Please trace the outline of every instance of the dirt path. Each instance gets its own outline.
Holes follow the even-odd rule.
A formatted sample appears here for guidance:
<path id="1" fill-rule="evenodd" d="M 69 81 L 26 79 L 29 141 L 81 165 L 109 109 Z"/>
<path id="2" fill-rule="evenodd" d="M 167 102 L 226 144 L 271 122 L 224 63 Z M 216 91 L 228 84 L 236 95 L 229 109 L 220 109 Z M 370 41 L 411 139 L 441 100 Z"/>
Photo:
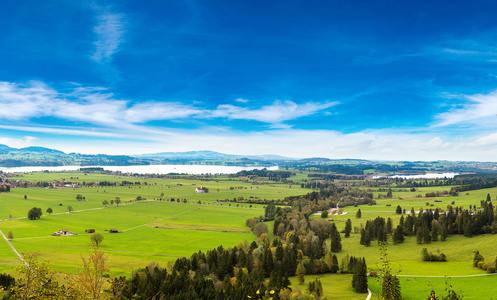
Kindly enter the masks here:
<path id="1" fill-rule="evenodd" d="M 27 263 L 19 253 L 10 242 L 1 230 L 0 229 L 0 234 L 2 235 L 4 239 L 10 247 L 19 258 L 25 265 L 29 267 L 29 265 Z"/>

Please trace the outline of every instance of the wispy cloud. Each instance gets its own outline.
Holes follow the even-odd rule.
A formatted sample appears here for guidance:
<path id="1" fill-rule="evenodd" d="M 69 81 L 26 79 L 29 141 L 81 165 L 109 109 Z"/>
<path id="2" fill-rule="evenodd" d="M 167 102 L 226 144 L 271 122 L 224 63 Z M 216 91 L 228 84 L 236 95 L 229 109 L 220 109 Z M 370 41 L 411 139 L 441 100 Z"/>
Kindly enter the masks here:
<path id="1" fill-rule="evenodd" d="M 60 92 L 41 82 L 35 81 L 25 84 L 19 84 L 7 82 L 0 82 L 0 104 L 2 108 L 0 112 L 0 121 L 11 120 L 28 120 L 41 117 L 53 117 L 69 121 L 90 124 L 112 128 L 121 128 L 138 124 L 145 124 L 151 121 L 161 120 L 206 119 L 224 118 L 231 120 L 248 120 L 281 126 L 283 122 L 314 114 L 337 104 L 337 102 L 318 103 L 310 102 L 300 104 L 290 101 L 276 101 L 272 104 L 260 107 L 253 107 L 249 108 L 232 105 L 220 105 L 213 109 L 202 107 L 198 104 L 185 104 L 178 102 L 159 102 L 153 101 L 134 103 L 128 100 L 115 99 L 113 94 L 100 87 L 79 87 L 68 92 Z"/>
<path id="2" fill-rule="evenodd" d="M 114 53 L 118 51 L 119 47 L 124 40 L 123 36 L 125 32 L 125 23 L 123 14 L 118 14 L 106 12 L 101 12 L 97 17 L 97 25 L 93 28 L 97 38 L 98 39 L 94 42 L 95 50 L 91 58 L 95 61 L 101 63 L 111 61 Z"/>
<path id="3" fill-rule="evenodd" d="M 437 122 L 433 125 L 436 127 L 454 125 L 465 125 L 469 124 L 478 125 L 478 127 L 497 127 L 497 90 L 487 94 L 463 95 L 459 97 L 463 102 L 457 107 L 436 116 Z"/>
<path id="4" fill-rule="evenodd" d="M 273 104 L 261 107 L 262 108 L 247 108 L 231 105 L 219 105 L 216 110 L 211 112 L 211 117 L 224 117 L 230 119 L 235 119 L 252 120 L 267 123 L 279 123 L 297 118 L 314 114 L 319 111 L 329 108 L 338 104 L 338 102 L 317 103 L 311 102 L 300 104 L 295 103 L 291 101 L 282 101 L 276 100 Z"/>

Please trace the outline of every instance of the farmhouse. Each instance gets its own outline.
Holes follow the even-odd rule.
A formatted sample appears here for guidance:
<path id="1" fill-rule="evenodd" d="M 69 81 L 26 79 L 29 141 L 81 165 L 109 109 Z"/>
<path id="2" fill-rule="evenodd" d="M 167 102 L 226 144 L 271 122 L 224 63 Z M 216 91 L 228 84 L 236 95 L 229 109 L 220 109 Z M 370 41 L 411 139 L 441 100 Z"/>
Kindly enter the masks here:
<path id="1" fill-rule="evenodd" d="M 73 235 L 77 235 L 77 233 L 72 232 L 67 229 L 62 229 L 53 233 L 54 236 L 64 236 Z"/>
<path id="2" fill-rule="evenodd" d="M 112 233 L 117 233 L 120 232 L 116 229 L 110 229 L 109 232 Z"/>
<path id="3" fill-rule="evenodd" d="M 88 233 L 94 233 L 95 231 L 95 229 L 86 229 L 85 232 Z"/>
<path id="4" fill-rule="evenodd" d="M 194 190 L 196 191 L 194 192 L 199 193 L 205 193 L 207 192 L 205 187 L 204 189 L 202 186 L 202 185 Z"/>

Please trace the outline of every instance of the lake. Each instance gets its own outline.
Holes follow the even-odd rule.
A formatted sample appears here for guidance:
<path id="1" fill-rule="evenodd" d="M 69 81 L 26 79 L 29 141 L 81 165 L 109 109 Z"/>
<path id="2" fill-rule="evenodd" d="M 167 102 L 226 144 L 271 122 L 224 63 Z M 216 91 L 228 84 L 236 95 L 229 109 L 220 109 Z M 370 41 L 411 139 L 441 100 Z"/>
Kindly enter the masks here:
<path id="1" fill-rule="evenodd" d="M 138 165 L 134 166 L 67 166 L 45 167 L 14 167 L 10 168 L 6 167 L 0 167 L 0 171 L 8 173 L 20 173 L 46 171 L 76 171 L 81 168 L 100 167 L 110 171 L 120 171 L 124 173 L 155 174 L 182 173 L 197 175 L 204 174 L 233 174 L 245 170 L 262 169 L 266 167 L 248 167 L 230 166 L 208 165 Z M 277 165 L 272 167 L 267 167 L 268 170 L 278 170 Z"/>
<path id="2" fill-rule="evenodd" d="M 414 179 L 435 179 L 448 177 L 446 178 L 452 178 L 457 175 L 459 175 L 459 173 L 455 173 L 449 172 L 451 173 L 430 173 L 426 174 L 410 175 L 399 175 L 379 176 L 374 176 L 373 179 L 386 178 L 395 178 Z"/>

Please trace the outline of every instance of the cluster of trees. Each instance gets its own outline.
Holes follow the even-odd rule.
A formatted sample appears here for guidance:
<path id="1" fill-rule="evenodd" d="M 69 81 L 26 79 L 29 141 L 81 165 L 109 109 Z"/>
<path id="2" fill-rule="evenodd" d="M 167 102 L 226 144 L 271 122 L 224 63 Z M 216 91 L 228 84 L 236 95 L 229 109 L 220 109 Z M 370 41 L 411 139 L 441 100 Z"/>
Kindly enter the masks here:
<path id="1" fill-rule="evenodd" d="M 352 206 L 356 206 L 364 204 L 375 205 L 376 201 L 373 198 L 373 193 L 362 189 L 350 187 L 344 187 L 333 184 L 329 184 L 326 188 L 322 188 L 318 191 L 313 191 L 305 195 L 299 196 L 292 196 L 285 198 L 285 202 L 293 207 L 297 206 L 301 207 L 311 205 L 311 210 L 314 212 L 335 207 L 338 203 L 339 207 Z"/>
<path id="2" fill-rule="evenodd" d="M 427 248 L 423 248 L 421 252 L 421 256 L 423 261 L 432 261 L 445 262 L 446 260 L 446 255 L 443 253 L 436 253 L 428 252 Z"/>
<path id="3" fill-rule="evenodd" d="M 6 185 L 0 185 L 0 192 L 10 192 L 10 186 Z"/>
<path id="4" fill-rule="evenodd" d="M 229 176 L 232 177 L 247 177 L 251 178 L 260 177 L 266 177 L 270 180 L 277 181 L 281 181 L 282 179 L 286 179 L 293 175 L 295 175 L 295 173 L 290 171 L 271 171 L 264 168 L 265 169 L 243 170 L 232 175 Z"/>
<path id="5" fill-rule="evenodd" d="M 469 237 L 476 235 L 487 233 L 497 233 L 497 221 L 495 218 L 493 206 L 488 195 L 486 201 L 482 201 L 480 209 L 470 210 L 464 209 L 461 207 L 453 207 L 449 205 L 447 211 L 442 211 L 438 208 L 434 209 L 421 210 L 417 215 L 412 207 L 410 214 L 401 216 L 399 223 L 394 230 L 391 218 L 386 219 L 381 217 L 366 222 L 365 228 L 361 229 L 361 238 L 360 242 L 362 245 L 369 246 L 372 240 L 377 240 L 379 243 L 387 241 L 390 234 L 394 244 L 403 242 L 406 236 L 415 236 L 418 244 L 427 244 L 437 240 L 445 241 L 448 236 L 455 234 L 463 235 Z M 400 207 L 395 210 L 398 212 Z"/>
<path id="6" fill-rule="evenodd" d="M 81 201 L 86 200 L 85 196 L 84 196 L 81 194 L 77 194 L 76 199 L 76 200 Z"/>
<path id="7" fill-rule="evenodd" d="M 105 207 L 106 206 L 110 204 L 111 206 L 115 204 L 116 204 L 117 207 L 122 202 L 120 198 L 121 197 L 115 197 L 115 199 L 111 199 L 110 201 L 106 200 L 103 200 L 102 203 Z"/>
<path id="8" fill-rule="evenodd" d="M 476 251 L 473 260 L 473 266 L 479 268 L 488 272 L 489 273 L 496 273 L 497 263 L 497 257 L 496 260 L 494 262 L 490 263 L 485 262 L 484 256 L 480 254 L 479 251 Z"/>

